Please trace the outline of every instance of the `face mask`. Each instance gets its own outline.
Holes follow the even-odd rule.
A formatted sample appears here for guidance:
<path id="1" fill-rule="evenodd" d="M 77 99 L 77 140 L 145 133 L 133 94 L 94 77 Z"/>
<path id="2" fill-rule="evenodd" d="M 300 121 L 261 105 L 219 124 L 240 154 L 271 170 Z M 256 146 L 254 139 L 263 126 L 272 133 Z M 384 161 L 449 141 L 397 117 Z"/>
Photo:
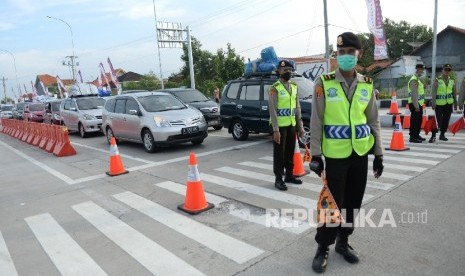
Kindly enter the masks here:
<path id="1" fill-rule="evenodd" d="M 291 77 L 291 72 L 286 72 L 280 75 L 280 77 L 286 81 L 289 81 Z"/>
<path id="2" fill-rule="evenodd" d="M 358 60 L 356 56 L 347 54 L 345 55 L 337 56 L 337 62 L 340 69 L 344 71 L 350 71 L 355 68 L 356 65 Z"/>

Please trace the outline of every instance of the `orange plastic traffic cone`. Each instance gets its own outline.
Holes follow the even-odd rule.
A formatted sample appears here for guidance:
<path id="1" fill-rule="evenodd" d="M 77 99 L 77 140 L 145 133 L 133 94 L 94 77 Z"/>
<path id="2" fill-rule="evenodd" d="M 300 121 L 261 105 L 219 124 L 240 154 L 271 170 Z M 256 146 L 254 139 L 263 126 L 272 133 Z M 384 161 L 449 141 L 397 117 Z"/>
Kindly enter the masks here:
<path id="1" fill-rule="evenodd" d="M 202 183 L 200 177 L 196 158 L 195 154 L 191 151 L 189 159 L 189 167 L 186 192 L 185 203 L 178 206 L 178 210 L 179 209 L 193 215 L 206 211 L 213 208 L 214 204 L 207 202 L 205 196 Z"/>
<path id="2" fill-rule="evenodd" d="M 409 129 L 410 127 L 410 120 L 411 114 L 408 103 L 407 102 L 406 107 L 404 113 L 403 123 L 402 127 L 404 128 L 402 129 Z"/>
<path id="3" fill-rule="evenodd" d="M 391 115 L 395 115 L 400 114 L 398 107 L 396 95 L 395 89 L 394 91 L 393 89 L 392 94 L 391 103 L 389 113 L 387 114 Z"/>
<path id="4" fill-rule="evenodd" d="M 399 115 L 396 115 L 396 119 L 392 136 L 391 143 L 389 148 L 385 148 L 386 150 L 401 151 L 409 150 L 411 148 L 405 147 L 402 129 L 402 127 Z"/>
<path id="5" fill-rule="evenodd" d="M 298 139 L 296 134 L 296 139 L 294 152 L 293 159 L 293 176 L 296 177 L 300 177 L 305 175 L 309 173 L 304 170 L 303 160 L 300 151 Z"/>
<path id="6" fill-rule="evenodd" d="M 112 136 L 110 143 L 110 166 L 109 171 L 105 173 L 110 176 L 115 176 L 128 173 L 128 171 L 124 169 L 120 155 L 117 147 L 115 138 L 113 137 Z"/>
<path id="7" fill-rule="evenodd" d="M 424 103 L 422 107 L 423 108 L 422 113 L 423 113 L 422 118 L 421 128 L 424 129 L 425 123 L 426 123 L 428 119 L 426 110 L 426 106 Z"/>

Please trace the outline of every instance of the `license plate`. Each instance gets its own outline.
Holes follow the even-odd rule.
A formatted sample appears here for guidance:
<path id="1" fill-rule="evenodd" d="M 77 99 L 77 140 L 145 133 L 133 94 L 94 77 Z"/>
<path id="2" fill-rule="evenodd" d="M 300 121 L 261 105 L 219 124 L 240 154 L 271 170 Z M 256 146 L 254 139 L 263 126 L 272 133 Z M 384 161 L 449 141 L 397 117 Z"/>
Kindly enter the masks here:
<path id="1" fill-rule="evenodd" d="M 219 121 L 217 120 L 211 120 L 213 121 L 209 121 L 208 124 L 210 126 L 214 125 L 218 125 L 219 123 Z"/>
<path id="2" fill-rule="evenodd" d="M 195 133 L 199 131 L 199 127 L 197 126 L 194 126 L 190 127 L 182 128 L 182 129 L 181 133 L 184 134 L 188 134 Z"/>

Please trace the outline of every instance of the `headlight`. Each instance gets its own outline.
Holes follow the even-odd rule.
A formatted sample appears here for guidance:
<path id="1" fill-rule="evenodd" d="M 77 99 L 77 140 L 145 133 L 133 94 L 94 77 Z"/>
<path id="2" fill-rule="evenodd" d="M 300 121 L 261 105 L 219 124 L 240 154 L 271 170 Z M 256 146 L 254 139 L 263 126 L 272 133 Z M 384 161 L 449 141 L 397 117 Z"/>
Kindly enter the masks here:
<path id="1" fill-rule="evenodd" d="M 162 117 L 158 116 L 154 116 L 154 120 L 157 127 L 169 127 L 171 126 L 169 122 Z"/>
<path id="2" fill-rule="evenodd" d="M 206 123 L 205 117 L 203 116 L 200 117 L 200 122 L 202 123 Z"/>
<path id="3" fill-rule="evenodd" d="M 60 120 L 60 116 L 58 114 L 54 114 L 54 116 L 53 114 L 54 120 Z"/>
<path id="4" fill-rule="evenodd" d="M 88 114 L 85 114 L 84 117 L 85 120 L 96 120 L 96 117 L 93 116 Z"/>

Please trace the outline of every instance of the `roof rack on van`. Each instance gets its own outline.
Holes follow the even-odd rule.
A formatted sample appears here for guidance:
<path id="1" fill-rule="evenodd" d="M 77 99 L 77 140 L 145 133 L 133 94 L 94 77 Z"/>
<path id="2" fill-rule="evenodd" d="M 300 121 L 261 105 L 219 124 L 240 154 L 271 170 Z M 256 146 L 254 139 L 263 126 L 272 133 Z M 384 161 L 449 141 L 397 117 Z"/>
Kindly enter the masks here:
<path id="1" fill-rule="evenodd" d="M 243 79 L 258 78 L 269 78 L 274 77 L 278 78 L 279 76 L 280 75 L 274 72 L 255 72 L 253 73 L 239 77 L 239 79 Z M 292 77 L 301 77 L 303 76 L 292 71 L 291 76 Z"/>
<path id="2" fill-rule="evenodd" d="M 96 97 L 99 95 L 97 94 L 86 94 L 82 95 L 70 95 L 69 98 L 76 98 L 91 97 Z"/>

